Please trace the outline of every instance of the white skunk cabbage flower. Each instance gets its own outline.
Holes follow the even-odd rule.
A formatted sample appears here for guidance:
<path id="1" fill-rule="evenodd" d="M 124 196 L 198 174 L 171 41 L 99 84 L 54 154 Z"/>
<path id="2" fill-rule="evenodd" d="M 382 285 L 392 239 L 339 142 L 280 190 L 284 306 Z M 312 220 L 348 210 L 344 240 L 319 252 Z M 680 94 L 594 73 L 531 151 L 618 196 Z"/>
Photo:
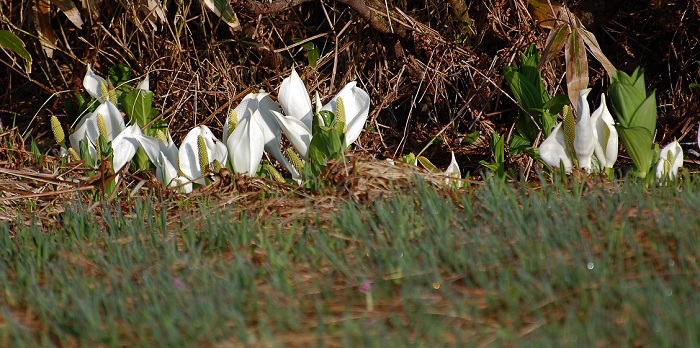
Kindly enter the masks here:
<path id="1" fill-rule="evenodd" d="M 174 143 L 169 133 L 166 141 L 155 137 L 144 136 L 140 138 L 141 145 L 150 160 L 156 167 L 156 176 L 158 180 L 168 187 L 179 187 L 180 193 L 190 193 L 192 190 L 192 183 L 188 178 L 181 176 L 178 164 L 179 151 L 177 147 Z"/>
<path id="2" fill-rule="evenodd" d="M 285 158 L 280 149 L 279 144 L 281 140 L 281 130 L 273 115 L 276 112 L 281 112 L 279 106 L 269 97 L 268 93 L 252 93 L 245 96 L 239 105 L 230 113 L 225 122 L 223 130 L 223 143 L 229 144 L 228 139 L 242 122 L 247 119 L 252 119 L 259 127 L 262 131 L 262 138 L 264 146 L 264 150 L 268 152 L 288 170 L 294 175 L 298 175 L 292 164 Z M 234 147 L 238 148 L 240 144 L 236 143 L 244 138 L 241 134 L 235 141 Z M 256 135 L 256 138 L 246 138 L 258 142 L 256 129 L 250 135 Z M 250 144 L 250 146 L 257 148 L 257 145 Z M 254 175 L 255 171 L 249 174 Z"/>
<path id="3" fill-rule="evenodd" d="M 278 112 L 273 112 L 275 119 L 299 154 L 308 161 L 308 150 L 312 137 L 312 123 L 314 115 L 314 111 L 306 88 L 294 69 L 292 69 L 292 74 L 284 80 L 280 88 L 279 95 L 280 103 L 287 114 L 286 117 Z M 357 140 L 367 120 L 370 104 L 370 99 L 368 93 L 356 86 L 356 82 L 352 81 L 345 86 L 334 98 L 325 105 L 321 106 L 320 96 L 316 95 L 316 113 L 323 110 L 331 111 L 338 117 L 337 102 L 338 98 L 342 98 L 345 120 L 345 148 Z"/>
<path id="4" fill-rule="evenodd" d="M 602 94 L 600 106 L 595 110 L 591 116 L 591 122 L 593 126 L 593 134 L 596 140 L 595 147 L 595 155 L 601 168 L 612 168 L 618 157 L 619 141 L 618 133 L 614 125 L 614 121 L 607 107 L 605 99 L 605 94 Z"/>
<path id="5" fill-rule="evenodd" d="M 240 173 L 251 177 L 255 175 L 265 150 L 264 131 L 255 119 L 261 117 L 256 109 L 251 117 L 244 118 L 230 135 L 226 142 L 232 166 L 236 173 Z"/>
<path id="6" fill-rule="evenodd" d="M 88 63 L 88 68 L 83 80 L 83 85 L 87 92 L 93 97 L 97 99 L 100 103 L 104 103 L 109 100 L 108 85 L 107 81 L 103 77 L 96 75 Z"/>
<path id="7" fill-rule="evenodd" d="M 178 152 L 180 170 L 183 175 L 190 180 L 194 180 L 195 183 L 204 185 L 206 182 L 203 176 L 209 173 L 210 169 L 214 167 L 214 161 L 218 161 L 221 166 L 225 166 L 227 159 L 227 148 L 225 144 L 218 140 L 207 126 L 201 125 L 190 130 L 183 140 Z"/>
<path id="8" fill-rule="evenodd" d="M 100 123 L 104 123 L 106 134 L 104 134 L 106 140 L 111 141 L 126 128 L 124 119 L 117 107 L 109 101 L 102 104 L 92 113 L 80 121 L 74 133 L 69 136 L 69 141 L 72 148 L 77 152 L 81 151 L 79 144 L 81 140 L 86 140 L 90 154 L 93 158 L 97 157 L 96 149 L 95 145 L 100 134 Z"/>
<path id="9" fill-rule="evenodd" d="M 677 176 L 679 168 L 683 167 L 683 150 L 677 140 L 674 140 L 673 142 L 667 145 L 661 150 L 659 163 L 657 163 L 656 174 L 657 179 L 662 181 L 671 180 Z"/>
<path id="10" fill-rule="evenodd" d="M 458 187 L 460 186 L 461 172 L 453 151 L 452 150 L 451 157 L 451 163 L 443 173 L 447 176 L 444 180 L 445 184 L 455 183 Z"/>
<path id="11" fill-rule="evenodd" d="M 560 122 L 543 142 L 539 147 L 540 156 L 545 163 L 551 167 L 559 167 L 563 165 L 566 172 L 569 173 L 572 171 L 573 163 L 572 157 L 566 147 L 566 142 L 563 129 L 561 129 L 562 123 Z"/>
<path id="12" fill-rule="evenodd" d="M 591 121 L 590 109 L 587 100 L 587 95 L 590 93 L 591 89 L 580 90 L 577 110 L 578 116 L 575 128 L 574 149 L 578 162 L 579 167 L 586 169 L 586 171 L 590 172 L 592 168 L 592 157 L 595 151 L 596 140 L 594 134 L 593 125 Z"/>

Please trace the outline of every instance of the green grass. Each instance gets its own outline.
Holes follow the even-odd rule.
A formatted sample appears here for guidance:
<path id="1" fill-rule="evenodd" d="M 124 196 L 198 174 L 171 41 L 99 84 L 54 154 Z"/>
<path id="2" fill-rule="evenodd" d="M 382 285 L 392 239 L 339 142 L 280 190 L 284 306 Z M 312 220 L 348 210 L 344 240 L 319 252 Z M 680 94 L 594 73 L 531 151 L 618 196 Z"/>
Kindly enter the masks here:
<path id="1" fill-rule="evenodd" d="M 237 213 L 202 208 L 201 216 L 169 220 L 159 202 L 138 202 L 125 217 L 116 205 L 99 220 L 80 205 L 68 206 L 58 229 L 47 230 L 18 223 L 0 225 L 0 346 L 104 345 L 109 346 L 187 346 L 222 343 L 226 345 L 430 346 L 488 344 L 526 346 L 696 346 L 700 345 L 700 305 L 698 253 L 700 182 L 688 180 L 677 186 L 644 188 L 630 182 L 612 190 L 610 185 L 582 185 L 576 194 L 557 185 L 543 188 L 492 182 L 457 195 L 446 195 L 421 184 L 409 195 L 398 193 L 370 204 L 347 203 L 329 218 L 324 213 L 287 224 L 268 218 L 256 223 Z M 359 288 L 368 281 L 374 309 L 368 312 L 368 296 Z"/>

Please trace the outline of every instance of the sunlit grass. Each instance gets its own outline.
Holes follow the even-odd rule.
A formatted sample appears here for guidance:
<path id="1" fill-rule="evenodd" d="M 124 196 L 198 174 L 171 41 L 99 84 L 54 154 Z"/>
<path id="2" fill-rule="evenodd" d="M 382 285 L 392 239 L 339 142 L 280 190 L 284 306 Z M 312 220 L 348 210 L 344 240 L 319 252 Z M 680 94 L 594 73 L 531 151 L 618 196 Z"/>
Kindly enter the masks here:
<path id="1" fill-rule="evenodd" d="M 274 219 L 257 220 L 231 211 L 203 207 L 200 217 L 169 220 L 159 202 L 139 202 L 124 216 L 116 205 L 99 220 L 80 205 L 67 206 L 59 228 L 48 230 L 19 223 L 0 225 L 0 282 L 4 285 L 0 300 L 0 346 L 96 345 L 146 345 L 177 346 L 214 343 L 261 345 L 436 346 L 459 343 L 525 345 L 611 345 L 688 346 L 700 342 L 700 296 L 698 292 L 698 242 L 700 183 L 690 180 L 677 186 L 644 188 L 631 182 L 619 186 L 584 184 L 572 192 L 561 185 L 542 187 L 494 182 L 457 194 L 446 194 L 419 183 L 411 195 L 396 193 L 369 204 L 347 203 L 328 219 L 312 215 L 285 225 Z"/>

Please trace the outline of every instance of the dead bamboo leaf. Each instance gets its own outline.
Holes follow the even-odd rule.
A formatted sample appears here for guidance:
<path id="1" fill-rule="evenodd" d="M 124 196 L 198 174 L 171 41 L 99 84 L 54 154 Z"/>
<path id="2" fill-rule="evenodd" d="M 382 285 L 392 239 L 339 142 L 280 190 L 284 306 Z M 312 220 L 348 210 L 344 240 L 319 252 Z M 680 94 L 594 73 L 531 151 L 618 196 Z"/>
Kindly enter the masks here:
<path id="1" fill-rule="evenodd" d="M 589 31 L 582 27 L 576 29 L 588 48 L 589 52 L 602 64 L 608 75 L 611 81 L 613 76 L 617 70 L 607 57 L 602 51 L 594 35 Z"/>
<path id="2" fill-rule="evenodd" d="M 203 0 L 204 5 L 213 12 L 225 22 L 234 30 L 240 30 L 240 23 L 228 0 Z"/>
<path id="3" fill-rule="evenodd" d="M 49 0 L 36 0 L 34 7 L 35 26 L 40 40 L 41 45 L 48 58 L 53 58 L 53 52 L 56 48 L 57 38 L 55 33 L 50 24 L 51 7 Z"/>
<path id="4" fill-rule="evenodd" d="M 565 46 L 566 73 L 567 81 L 567 90 L 571 104 L 575 109 L 577 106 L 578 94 L 580 90 L 587 88 L 589 80 L 588 69 L 588 62 L 583 39 L 581 35 L 579 35 L 577 30 L 573 30 L 570 35 Z"/>
<path id="5" fill-rule="evenodd" d="M 568 25 L 560 23 L 550 30 L 541 59 L 539 63 L 538 68 L 540 68 L 550 60 L 561 51 L 567 41 L 570 34 L 570 29 Z"/>
<path id="6" fill-rule="evenodd" d="M 538 22 L 538 24 L 544 28 L 550 29 L 555 27 L 557 22 L 564 7 L 560 5 L 547 0 L 528 0 L 528 7 L 529 11 L 532 15 Z"/>
<path id="7" fill-rule="evenodd" d="M 84 24 L 80 14 L 73 1 L 69 0 L 53 0 L 53 4 L 54 2 L 62 13 L 63 12 L 66 16 L 77 28 L 81 29 Z"/>

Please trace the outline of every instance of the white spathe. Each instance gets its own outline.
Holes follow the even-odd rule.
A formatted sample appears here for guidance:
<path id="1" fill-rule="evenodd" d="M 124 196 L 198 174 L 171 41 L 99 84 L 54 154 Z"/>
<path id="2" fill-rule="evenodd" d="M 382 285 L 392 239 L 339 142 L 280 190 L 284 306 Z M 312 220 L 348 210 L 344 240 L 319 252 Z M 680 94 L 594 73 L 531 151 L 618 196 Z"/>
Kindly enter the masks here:
<path id="1" fill-rule="evenodd" d="M 294 69 L 292 69 L 292 74 L 284 80 L 280 88 L 279 97 L 280 102 L 287 115 L 272 112 L 277 122 L 302 158 L 308 161 L 308 151 L 312 136 L 312 126 L 314 114 L 323 110 L 332 111 L 337 117 L 337 99 L 342 97 L 344 108 L 346 126 L 345 143 L 346 147 L 355 142 L 363 129 L 369 113 L 370 101 L 369 95 L 365 91 L 358 87 L 356 81 L 350 82 L 331 100 L 325 105 L 321 106 L 321 101 L 317 92 L 315 97 L 316 103 L 316 113 L 314 111 L 306 88 Z"/>
<path id="2" fill-rule="evenodd" d="M 239 105 L 234 109 L 238 123 L 238 127 L 245 119 L 252 119 L 259 126 L 262 131 L 262 136 L 264 143 L 264 150 L 268 152 L 288 170 L 294 175 L 298 175 L 292 164 L 284 157 L 280 149 L 279 144 L 281 137 L 281 130 L 273 115 L 274 112 L 281 112 L 279 106 L 269 97 L 268 93 L 260 92 L 262 93 L 251 93 L 245 96 Z M 224 124 L 222 141 L 228 145 L 228 132 L 230 119 L 231 115 L 229 115 Z M 257 141 L 257 138 L 253 140 Z"/>
<path id="3" fill-rule="evenodd" d="M 606 105 L 605 93 L 601 97 L 600 106 L 595 110 L 591 116 L 591 122 L 593 126 L 593 133 L 596 140 L 595 147 L 595 155 L 599 163 L 601 168 L 612 168 L 616 161 L 618 156 L 619 145 L 619 136 L 614 124 L 613 118 Z"/>
<path id="4" fill-rule="evenodd" d="M 190 130 L 183 140 L 178 152 L 180 170 L 184 176 L 198 184 L 204 185 L 205 181 L 203 177 L 202 169 L 199 162 L 198 141 L 199 135 L 203 138 L 210 166 L 213 166 L 213 163 L 216 159 L 222 166 L 226 166 L 227 156 L 227 148 L 225 144 L 218 140 L 207 126 L 201 125 Z"/>
<path id="5" fill-rule="evenodd" d="M 240 173 L 251 177 L 255 175 L 256 173 L 264 152 L 264 131 L 254 119 L 261 116 L 255 114 L 260 112 L 256 110 L 253 116 L 241 120 L 237 127 L 227 139 L 227 146 L 232 166 L 236 173 Z"/>
<path id="6" fill-rule="evenodd" d="M 69 136 L 69 141 L 72 148 L 77 152 L 81 151 L 79 144 L 81 140 L 87 141 L 88 147 L 90 154 L 94 159 L 97 156 L 95 146 L 100 133 L 98 125 L 98 114 L 103 119 L 107 133 L 105 136 L 108 141 L 111 141 L 126 128 L 123 117 L 115 105 L 108 101 L 102 104 L 92 113 L 80 121 L 74 133 Z"/>
<path id="7" fill-rule="evenodd" d="M 289 77 L 285 78 L 280 86 L 278 97 L 281 106 L 287 116 L 293 117 L 303 122 L 309 130 L 312 126 L 313 111 L 310 98 L 306 87 L 294 68 L 292 66 L 292 71 Z"/>
<path id="8" fill-rule="evenodd" d="M 142 89 L 140 90 L 150 91 L 150 81 L 149 76 L 147 73 L 145 77 L 136 87 L 136 89 Z"/>
<path id="9" fill-rule="evenodd" d="M 578 115 L 575 127 L 574 150 L 580 167 L 590 172 L 592 168 L 592 157 L 595 151 L 596 140 L 594 134 L 593 125 L 591 121 L 590 109 L 588 104 L 587 97 L 591 90 L 592 89 L 585 89 L 580 91 L 577 110 Z"/>
<path id="10" fill-rule="evenodd" d="M 116 136 L 112 142 L 113 158 L 112 162 L 114 172 L 116 173 L 128 162 L 134 157 L 141 143 L 140 138 L 144 136 L 137 124 L 126 127 L 121 133 Z"/>
<path id="11" fill-rule="evenodd" d="M 141 145 L 152 163 L 156 166 L 156 178 L 166 186 L 171 187 L 179 187 L 179 191 L 183 193 L 188 193 L 192 191 L 192 183 L 189 179 L 179 175 L 179 169 L 177 165 L 178 161 L 178 149 L 169 134 L 167 142 L 158 138 L 143 135 L 140 139 Z"/>
<path id="12" fill-rule="evenodd" d="M 657 179 L 662 180 L 670 179 L 671 180 L 677 176 L 679 170 L 683 165 L 683 152 L 682 148 L 677 140 L 675 140 L 663 148 L 660 153 L 660 159 L 657 165 L 656 174 Z"/>
<path id="13" fill-rule="evenodd" d="M 347 129 L 345 135 L 345 147 L 354 143 L 358 138 L 365 125 L 368 116 L 370 104 L 370 98 L 367 92 L 356 86 L 356 81 L 352 81 L 345 86 L 333 99 L 320 109 L 331 111 L 337 116 L 337 99 L 342 98 L 344 107 Z"/>
<path id="14" fill-rule="evenodd" d="M 107 81 L 103 77 L 96 75 L 88 63 L 88 68 L 83 80 L 83 85 L 86 90 L 91 96 L 95 98 L 101 103 L 105 103 L 109 99 L 109 95 L 104 95 L 102 86 L 108 87 Z"/>
<path id="15" fill-rule="evenodd" d="M 447 177 L 445 179 L 445 184 L 456 183 L 459 187 L 461 176 L 461 172 L 453 151 L 451 153 L 451 160 L 450 164 L 444 172 Z"/>
<path id="16" fill-rule="evenodd" d="M 563 123 L 559 122 L 547 138 L 542 143 L 539 148 L 540 156 L 545 163 L 551 167 L 559 167 L 563 165 L 566 172 L 570 173 L 573 166 L 572 158 L 566 148 L 564 131 L 561 128 Z"/>
<path id="17" fill-rule="evenodd" d="M 308 160 L 309 147 L 312 137 L 311 129 L 305 125 L 302 121 L 292 116 L 285 116 L 278 112 L 273 112 L 273 115 L 281 128 L 293 146 L 304 160 Z"/>

